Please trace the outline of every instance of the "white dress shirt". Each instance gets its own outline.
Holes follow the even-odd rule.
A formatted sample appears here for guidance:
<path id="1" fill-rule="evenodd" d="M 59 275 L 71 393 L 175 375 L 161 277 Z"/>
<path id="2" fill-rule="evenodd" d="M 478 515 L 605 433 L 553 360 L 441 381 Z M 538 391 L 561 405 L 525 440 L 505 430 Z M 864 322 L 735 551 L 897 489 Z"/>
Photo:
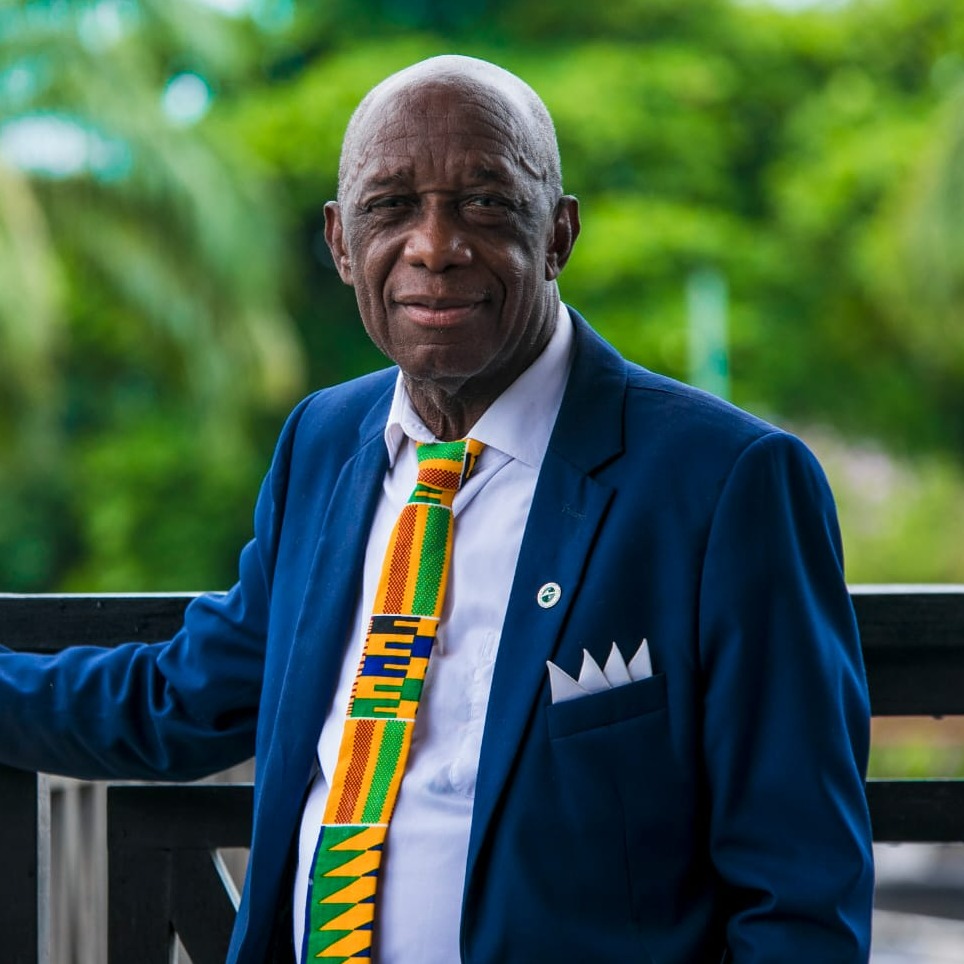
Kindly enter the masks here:
<path id="1" fill-rule="evenodd" d="M 556 330 L 542 354 L 486 411 L 469 434 L 486 445 L 473 473 L 454 498 L 453 554 L 443 611 L 420 702 L 408 762 L 391 823 L 380 871 L 375 947 L 379 964 L 450 964 L 458 960 L 462 893 L 479 755 L 492 674 L 529 507 L 568 377 L 573 331 L 568 312 L 561 305 Z M 411 405 L 400 374 L 385 431 L 389 465 L 367 543 L 362 593 L 337 688 L 318 742 L 319 770 L 303 810 L 295 884 L 293 921 L 296 955 L 300 963 L 309 872 L 342 734 L 347 707 L 391 530 L 414 485 L 418 468 L 414 441 L 436 441 Z"/>

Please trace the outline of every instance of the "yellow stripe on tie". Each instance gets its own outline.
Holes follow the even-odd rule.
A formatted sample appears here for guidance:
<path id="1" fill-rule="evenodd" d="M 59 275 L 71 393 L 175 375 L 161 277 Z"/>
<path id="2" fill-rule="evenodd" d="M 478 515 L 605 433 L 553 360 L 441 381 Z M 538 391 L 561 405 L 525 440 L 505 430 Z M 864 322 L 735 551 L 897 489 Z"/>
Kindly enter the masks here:
<path id="1" fill-rule="evenodd" d="M 364 810 L 368 800 L 375 777 L 377 764 L 384 734 L 385 724 L 381 721 L 377 721 L 375 725 L 375 734 L 367 758 L 362 783 L 363 791 L 360 795 L 353 813 L 352 820 L 358 822 L 362 822 Z M 374 827 L 371 829 L 380 831 L 384 838 L 385 830 L 381 827 Z M 380 819 L 366 822 L 375 823 L 382 823 Z"/>
<path id="2" fill-rule="evenodd" d="M 370 875 L 353 880 L 343 888 L 322 899 L 319 903 L 345 904 L 365 901 L 374 896 L 376 890 L 377 878 Z"/>
<path id="3" fill-rule="evenodd" d="M 428 519 L 428 511 L 423 507 L 416 507 L 415 530 L 411 556 L 408 567 L 402 611 L 410 614 L 414 609 L 414 603 L 419 573 L 421 555 L 425 540 L 425 535 Z"/>
<path id="4" fill-rule="evenodd" d="M 358 699 L 375 699 L 383 701 L 388 711 L 393 711 L 399 702 L 401 687 L 405 677 L 386 677 L 366 675 L 362 675 L 357 678 L 353 696 Z"/>
<path id="5" fill-rule="evenodd" d="M 371 765 L 365 766 L 365 761 L 377 756 L 379 740 L 377 725 L 370 720 L 362 718 L 347 718 L 342 737 L 342 744 L 352 746 L 351 766 L 336 768 L 326 805 L 326 811 L 335 814 L 350 806 L 351 818 L 342 822 L 350 824 L 359 824 L 360 811 L 369 792 Z M 365 737 L 360 734 L 370 730 L 372 734 L 368 747 L 364 748 Z M 362 849 L 353 845 L 358 835 L 350 839 L 352 846 L 345 846 L 341 849 Z"/>
<path id="6" fill-rule="evenodd" d="M 345 912 L 334 918 L 326 924 L 325 930 L 345 930 L 354 931 L 373 921 L 374 917 L 374 902 L 364 902 L 349 908 Z"/>
<path id="7" fill-rule="evenodd" d="M 412 657 L 409 661 L 406 677 L 413 680 L 424 680 L 426 676 L 429 659 L 424 657 Z"/>
<path id="8" fill-rule="evenodd" d="M 341 851 L 356 851 L 369 850 L 382 844 L 386 835 L 387 827 L 376 825 L 360 827 L 359 832 L 337 844 L 333 845 L 330 849 L 334 852 Z"/>
<path id="9" fill-rule="evenodd" d="M 364 853 L 329 872 L 324 876 L 332 878 L 358 876 L 363 876 L 378 868 L 381 852 L 373 850 Z"/>
<path id="10" fill-rule="evenodd" d="M 341 959 L 352 956 L 358 951 L 366 950 L 371 945 L 371 931 L 354 931 L 332 944 L 322 952 L 316 955 L 316 959 L 336 958 Z"/>

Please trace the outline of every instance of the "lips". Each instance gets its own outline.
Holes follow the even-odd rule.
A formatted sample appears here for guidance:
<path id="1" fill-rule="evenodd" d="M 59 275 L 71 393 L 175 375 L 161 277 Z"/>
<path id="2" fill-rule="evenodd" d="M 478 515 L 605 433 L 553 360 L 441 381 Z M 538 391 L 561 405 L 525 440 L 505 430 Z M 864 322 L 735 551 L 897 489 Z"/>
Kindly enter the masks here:
<path id="1" fill-rule="evenodd" d="M 424 295 L 409 295 L 395 299 L 396 304 L 407 318 L 417 325 L 436 328 L 456 326 L 466 320 L 485 299 L 481 298 L 451 297 L 436 297 Z"/>

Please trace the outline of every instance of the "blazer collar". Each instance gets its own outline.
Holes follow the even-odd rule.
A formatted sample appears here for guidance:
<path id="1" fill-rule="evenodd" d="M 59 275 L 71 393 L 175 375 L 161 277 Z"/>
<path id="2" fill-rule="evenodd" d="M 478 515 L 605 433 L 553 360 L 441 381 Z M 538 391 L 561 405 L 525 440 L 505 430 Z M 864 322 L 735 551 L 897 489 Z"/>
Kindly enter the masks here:
<path id="1" fill-rule="evenodd" d="M 592 473 L 623 452 L 624 444 L 623 412 L 627 379 L 627 362 L 595 332 L 578 312 L 569 307 L 574 326 L 575 350 L 572 368 L 549 448 L 575 468 L 586 474 Z"/>

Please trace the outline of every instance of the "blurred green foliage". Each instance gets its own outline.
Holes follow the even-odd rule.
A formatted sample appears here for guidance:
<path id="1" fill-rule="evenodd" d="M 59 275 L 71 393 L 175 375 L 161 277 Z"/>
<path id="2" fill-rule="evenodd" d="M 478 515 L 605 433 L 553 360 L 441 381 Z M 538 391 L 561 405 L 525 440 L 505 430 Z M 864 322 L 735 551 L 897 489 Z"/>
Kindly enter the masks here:
<path id="1" fill-rule="evenodd" d="M 964 751 L 960 744 L 916 740 L 887 745 L 878 745 L 873 748 L 868 769 L 869 779 L 964 779 Z"/>
<path id="2" fill-rule="evenodd" d="M 745 0 L 616 0 L 599 6 L 571 0 L 325 0 L 256 0 L 245 15 L 226 17 L 192 0 L 23 3 L 0 13 L 0 590 L 152 590 L 221 587 L 230 583 L 261 475 L 285 411 L 300 394 L 383 364 L 360 328 L 351 291 L 338 282 L 323 242 L 323 203 L 334 195 L 340 134 L 363 92 L 391 71 L 430 54 L 455 51 L 492 59 L 523 76 L 543 95 L 557 122 L 567 188 L 581 199 L 584 232 L 562 281 L 563 295 L 630 358 L 676 376 L 687 378 L 686 281 L 707 266 L 724 273 L 729 291 L 730 372 L 735 402 L 799 429 L 825 461 L 840 502 L 851 579 L 871 581 L 964 581 L 964 542 L 955 531 L 964 499 L 964 30 L 958 0 L 867 0 L 791 14 Z M 42 118 L 48 153 L 74 138 L 74 163 L 42 164 L 24 153 L 24 132 Z M 211 96 L 191 118 L 171 108 L 172 79 Z"/>
<path id="3" fill-rule="evenodd" d="M 869 761 L 868 776 L 873 779 L 964 779 L 964 726 L 958 716 L 937 719 L 897 717 L 878 718 L 872 722 L 872 750 Z"/>

